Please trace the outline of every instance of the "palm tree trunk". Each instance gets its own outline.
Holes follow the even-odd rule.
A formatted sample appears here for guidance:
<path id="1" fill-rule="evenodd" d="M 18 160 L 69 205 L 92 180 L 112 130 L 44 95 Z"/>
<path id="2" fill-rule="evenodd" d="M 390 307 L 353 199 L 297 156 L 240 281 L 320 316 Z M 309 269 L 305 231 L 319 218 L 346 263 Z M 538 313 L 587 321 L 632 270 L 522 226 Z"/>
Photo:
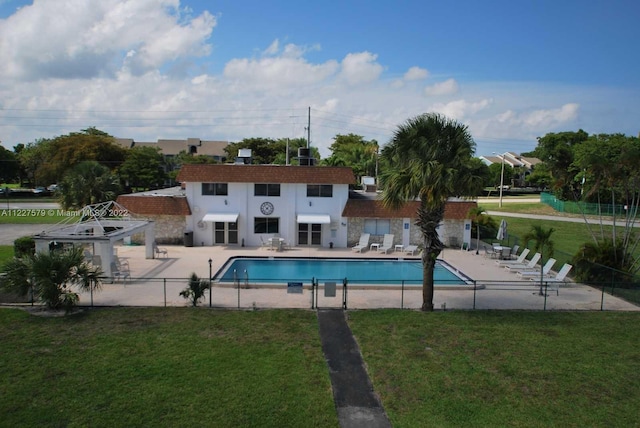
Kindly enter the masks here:
<path id="1" fill-rule="evenodd" d="M 423 311 L 433 311 L 434 309 L 433 301 L 434 291 L 434 280 L 435 258 L 431 254 L 424 250 L 422 258 L 423 262 L 423 303 L 421 309 Z"/>

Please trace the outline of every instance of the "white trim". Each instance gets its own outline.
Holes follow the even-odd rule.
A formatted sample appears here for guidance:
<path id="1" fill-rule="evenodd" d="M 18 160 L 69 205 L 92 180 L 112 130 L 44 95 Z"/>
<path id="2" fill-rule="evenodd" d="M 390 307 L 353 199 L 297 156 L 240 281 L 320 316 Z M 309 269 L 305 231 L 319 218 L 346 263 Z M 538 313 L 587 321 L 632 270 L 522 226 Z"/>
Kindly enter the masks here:
<path id="1" fill-rule="evenodd" d="M 239 218 L 239 213 L 208 213 L 203 217 L 202 222 L 218 222 L 233 223 L 237 222 L 238 216 Z"/>
<path id="2" fill-rule="evenodd" d="M 310 224 L 330 224 L 331 220 L 330 215 L 326 214 L 297 214 L 297 223 Z"/>

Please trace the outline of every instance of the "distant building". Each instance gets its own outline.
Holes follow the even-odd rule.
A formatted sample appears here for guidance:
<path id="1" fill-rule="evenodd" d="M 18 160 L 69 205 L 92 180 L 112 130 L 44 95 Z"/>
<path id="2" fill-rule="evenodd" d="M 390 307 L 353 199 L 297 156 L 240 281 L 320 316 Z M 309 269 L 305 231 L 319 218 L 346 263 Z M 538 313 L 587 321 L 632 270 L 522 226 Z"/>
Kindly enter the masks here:
<path id="1" fill-rule="evenodd" d="M 515 187 L 525 187 L 527 179 L 537 164 L 543 163 L 540 159 L 532 157 L 525 157 L 513 152 L 505 152 L 505 153 L 488 156 L 480 156 L 480 159 L 487 165 L 504 163 L 504 164 L 514 168 L 513 182 L 511 184 Z"/>
<path id="2" fill-rule="evenodd" d="M 227 141 L 217 141 L 201 140 L 197 138 L 190 138 L 182 140 L 178 140 L 160 139 L 156 142 L 139 142 L 132 139 L 124 138 L 116 138 L 114 142 L 126 148 L 141 147 L 149 147 L 158 148 L 163 155 L 169 159 L 176 156 L 183 151 L 194 156 L 199 155 L 207 156 L 217 162 L 224 162 L 226 159 L 226 154 L 224 150 L 229 144 Z"/>

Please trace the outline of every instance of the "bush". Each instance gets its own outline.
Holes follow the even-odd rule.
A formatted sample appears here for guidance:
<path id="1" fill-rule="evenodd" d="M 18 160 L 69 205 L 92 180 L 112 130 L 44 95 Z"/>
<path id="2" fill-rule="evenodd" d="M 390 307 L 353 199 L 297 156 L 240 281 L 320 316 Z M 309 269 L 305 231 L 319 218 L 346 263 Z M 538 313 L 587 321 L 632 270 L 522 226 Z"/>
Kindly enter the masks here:
<path id="1" fill-rule="evenodd" d="M 194 273 L 192 273 L 187 286 L 184 290 L 179 293 L 181 297 L 185 298 L 191 302 L 192 306 L 197 306 L 198 302 L 203 298 L 206 291 L 209 287 L 208 281 L 201 279 Z"/>
<path id="2" fill-rule="evenodd" d="M 33 256 L 35 253 L 35 241 L 31 236 L 27 236 L 16 239 L 14 242 L 14 253 L 15 257 L 21 258 L 27 256 Z"/>

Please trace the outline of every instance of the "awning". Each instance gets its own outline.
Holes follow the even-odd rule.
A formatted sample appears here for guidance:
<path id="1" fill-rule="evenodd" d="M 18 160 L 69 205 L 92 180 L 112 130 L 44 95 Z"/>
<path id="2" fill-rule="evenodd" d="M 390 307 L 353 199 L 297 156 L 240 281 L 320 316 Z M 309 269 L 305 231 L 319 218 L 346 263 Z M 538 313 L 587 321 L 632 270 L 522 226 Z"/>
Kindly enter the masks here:
<path id="1" fill-rule="evenodd" d="M 202 221 L 207 222 L 220 222 L 233 223 L 237 221 L 239 214 L 237 213 L 208 213 L 203 217 Z"/>
<path id="2" fill-rule="evenodd" d="M 324 214 L 297 214 L 297 223 L 310 224 L 330 224 L 331 220 L 330 215 Z"/>

